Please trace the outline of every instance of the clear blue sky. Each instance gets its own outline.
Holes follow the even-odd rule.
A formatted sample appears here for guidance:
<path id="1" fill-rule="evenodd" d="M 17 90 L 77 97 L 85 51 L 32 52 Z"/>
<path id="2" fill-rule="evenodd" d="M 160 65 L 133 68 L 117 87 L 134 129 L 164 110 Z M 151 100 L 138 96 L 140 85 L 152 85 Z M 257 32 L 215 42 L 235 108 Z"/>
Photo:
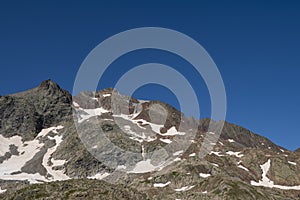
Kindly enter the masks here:
<path id="1" fill-rule="evenodd" d="M 175 29 L 188 35 L 198 41 L 209 53 L 216 63 L 222 75 L 226 87 L 228 102 L 227 121 L 241 125 L 255 132 L 267 137 L 276 143 L 290 149 L 300 148 L 300 133 L 298 128 L 300 108 L 300 94 L 299 90 L 300 82 L 300 1 L 294 1 L 163 1 L 66 1 L 62 2 L 61 1 L 1 1 L 0 6 L 0 94 L 4 95 L 28 89 L 37 85 L 43 80 L 50 78 L 57 82 L 64 88 L 71 91 L 77 71 L 85 57 L 95 46 L 108 37 L 125 30 L 138 27 L 153 26 Z M 121 73 L 135 65 L 150 62 L 159 62 L 173 66 L 186 65 L 183 61 L 173 55 L 158 51 L 138 51 L 119 58 L 113 65 L 120 68 L 115 76 L 109 73 L 116 72 L 112 65 L 112 72 L 107 72 L 110 77 L 104 80 L 100 87 L 111 86 Z M 177 107 L 178 103 L 172 94 L 162 87 L 151 85 L 139 89 L 135 94 L 138 97 L 160 99 Z M 210 102 L 205 86 L 200 84 L 197 89 L 199 98 L 201 102 L 201 117 L 209 116 L 210 110 Z M 190 70 L 186 75 L 196 78 Z"/>

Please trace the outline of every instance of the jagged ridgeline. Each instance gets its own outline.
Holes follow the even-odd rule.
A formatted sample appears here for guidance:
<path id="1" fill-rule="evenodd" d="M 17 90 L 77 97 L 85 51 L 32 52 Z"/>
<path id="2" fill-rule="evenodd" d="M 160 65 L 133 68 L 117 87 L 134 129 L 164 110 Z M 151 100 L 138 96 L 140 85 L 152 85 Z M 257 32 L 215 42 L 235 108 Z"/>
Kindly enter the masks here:
<path id="1" fill-rule="evenodd" d="M 289 151 L 273 143 L 268 139 L 237 125 L 225 122 L 220 138 L 214 131 L 208 132 L 209 123 L 218 124 L 208 119 L 199 120 L 188 117 L 168 104 L 158 101 L 144 101 L 123 95 L 111 88 L 99 91 L 83 92 L 73 97 L 65 90 L 50 80 L 46 80 L 37 87 L 24 92 L 0 97 L 0 199 L 190 199 L 300 199 L 300 150 Z M 104 148 L 107 138 L 114 148 Z M 116 153 L 120 158 L 111 158 L 112 153 Z M 214 149 L 204 148 L 205 145 L 211 145 Z M 199 154 L 205 154 L 205 158 L 200 158 Z"/>

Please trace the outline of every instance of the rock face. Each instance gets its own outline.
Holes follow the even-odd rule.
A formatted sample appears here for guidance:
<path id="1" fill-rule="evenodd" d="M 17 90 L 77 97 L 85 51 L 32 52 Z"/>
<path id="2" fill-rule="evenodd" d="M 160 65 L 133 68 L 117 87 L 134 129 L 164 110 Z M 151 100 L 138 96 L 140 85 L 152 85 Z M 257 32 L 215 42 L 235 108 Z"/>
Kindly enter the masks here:
<path id="1" fill-rule="evenodd" d="M 31 90 L 8 96 L 4 96 L 0 97 L 0 134 L 6 137 L 10 137 L 16 135 L 20 135 L 25 140 L 30 140 L 34 138 L 42 129 L 52 126 L 59 123 L 70 116 L 72 112 L 71 107 L 72 98 L 70 94 L 66 91 L 62 89 L 55 83 L 50 80 L 47 80 L 42 82 L 39 86 Z"/>
<path id="2" fill-rule="evenodd" d="M 21 93 L 0 97 L 0 199 L 231 199 L 300 199 L 300 161 L 299 150 L 292 152 L 278 146 L 267 139 L 239 126 L 226 122 L 219 138 L 215 131 L 219 124 L 209 119 L 196 120 L 188 117 L 171 106 L 160 101 L 143 101 L 122 95 L 112 88 L 94 92 L 83 92 L 73 97 L 50 79 L 41 83 L 38 87 Z M 207 128 L 211 122 L 212 128 Z"/>

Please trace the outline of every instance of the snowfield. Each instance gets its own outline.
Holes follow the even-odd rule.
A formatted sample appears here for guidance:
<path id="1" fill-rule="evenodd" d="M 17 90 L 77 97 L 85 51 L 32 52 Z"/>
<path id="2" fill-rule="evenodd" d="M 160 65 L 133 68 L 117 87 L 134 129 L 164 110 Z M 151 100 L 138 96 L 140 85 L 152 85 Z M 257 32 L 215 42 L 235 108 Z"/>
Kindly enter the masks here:
<path id="1" fill-rule="evenodd" d="M 52 154 L 60 144 L 62 141 L 62 136 L 57 135 L 59 130 L 63 128 L 63 126 L 57 126 L 44 129 L 38 134 L 34 140 L 30 141 L 22 142 L 22 138 L 20 136 L 16 136 L 9 138 L 5 138 L 0 135 L 1 155 L 4 153 L 9 152 L 8 148 L 10 144 L 14 144 L 18 149 L 19 155 L 13 155 L 8 159 L 3 161 L 0 165 L 0 179 L 5 180 L 27 180 L 31 183 L 35 183 L 69 179 L 70 178 L 61 171 L 52 169 L 53 166 L 63 165 L 66 162 L 62 160 L 55 160 L 50 158 Z M 23 166 L 35 156 L 45 145 L 39 140 L 43 137 L 47 137 L 47 139 L 55 141 L 55 146 L 48 149 L 43 158 L 42 164 L 47 171 L 47 177 L 44 176 L 38 173 L 32 174 L 26 173 L 21 170 Z M 53 137 L 51 137 L 47 134 L 52 133 L 57 134 Z M 52 162 L 53 165 L 48 165 Z"/>
<path id="2" fill-rule="evenodd" d="M 300 190 L 300 185 L 298 186 L 289 186 L 279 185 L 275 185 L 273 181 L 270 180 L 267 176 L 267 174 L 270 168 L 271 164 L 271 160 L 269 158 L 268 161 L 260 166 L 263 172 L 262 175 L 262 180 L 259 180 L 259 182 L 251 181 L 251 185 L 256 186 L 260 186 L 272 188 L 276 188 L 284 190 Z"/>

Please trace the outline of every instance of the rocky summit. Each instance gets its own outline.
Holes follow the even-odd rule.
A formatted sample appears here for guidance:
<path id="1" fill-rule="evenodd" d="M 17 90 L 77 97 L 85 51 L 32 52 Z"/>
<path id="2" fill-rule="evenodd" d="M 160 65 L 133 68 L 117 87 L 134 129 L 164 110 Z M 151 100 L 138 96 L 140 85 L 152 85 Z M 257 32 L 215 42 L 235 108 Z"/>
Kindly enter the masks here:
<path id="1" fill-rule="evenodd" d="M 35 88 L 24 92 L 0 97 L 0 199 L 142 199 L 179 199 L 183 200 L 204 199 L 279 200 L 300 199 L 300 149 L 293 152 L 277 145 L 263 137 L 235 124 L 204 119 L 199 120 L 188 117 L 168 104 L 158 101 L 150 101 L 140 100 L 120 94 L 115 89 L 110 88 L 99 91 L 85 91 L 73 97 L 59 85 L 47 79 Z"/>

